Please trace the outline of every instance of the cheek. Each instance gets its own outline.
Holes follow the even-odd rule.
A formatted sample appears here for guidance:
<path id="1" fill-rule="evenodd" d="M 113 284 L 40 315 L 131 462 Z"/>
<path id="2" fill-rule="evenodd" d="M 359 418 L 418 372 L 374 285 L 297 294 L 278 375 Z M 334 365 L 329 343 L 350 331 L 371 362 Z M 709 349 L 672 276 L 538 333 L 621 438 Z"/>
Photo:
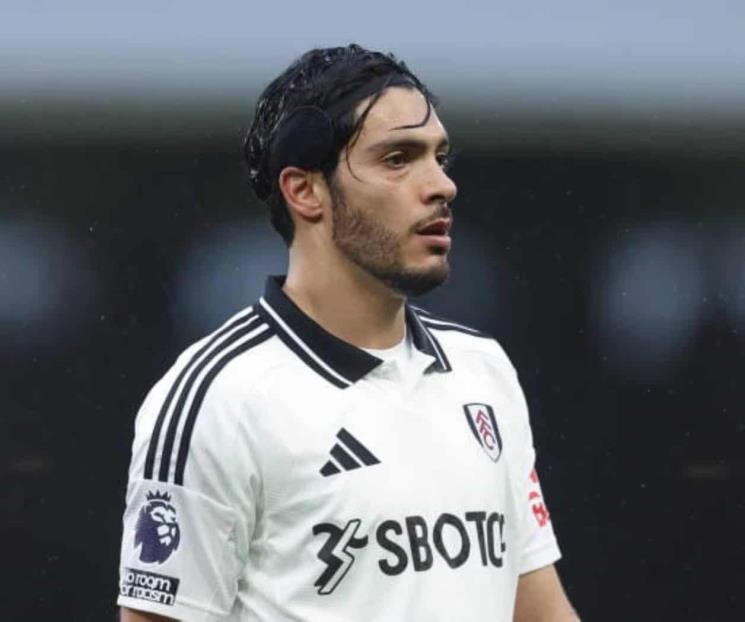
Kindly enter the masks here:
<path id="1" fill-rule="evenodd" d="M 393 186 L 386 192 L 381 194 L 379 201 L 379 212 L 384 219 L 398 232 L 408 231 L 416 218 L 416 213 L 414 207 L 416 204 L 405 190 L 406 189 L 397 186 Z"/>
<path id="2" fill-rule="evenodd" d="M 406 216 L 406 202 L 401 200 L 396 194 L 391 192 L 381 193 L 368 192 L 358 197 L 352 206 L 347 204 L 356 211 L 361 212 L 369 220 L 376 222 L 397 235 L 401 235 L 411 227 L 411 221 Z"/>
<path id="3" fill-rule="evenodd" d="M 350 180 L 344 185 L 345 189 L 344 196 L 348 208 L 352 211 L 361 212 L 366 218 L 375 222 L 399 237 L 407 236 L 412 225 L 419 216 L 415 213 L 416 197 L 412 195 L 411 184 L 407 184 L 404 180 L 391 180 L 387 179 L 372 181 L 370 176 L 359 174 L 365 181 Z"/>
<path id="4" fill-rule="evenodd" d="M 396 210 L 393 205 L 394 210 L 388 210 L 384 217 L 385 219 L 386 226 L 399 237 L 408 237 L 409 230 L 411 226 L 411 220 L 406 218 L 403 210 Z"/>

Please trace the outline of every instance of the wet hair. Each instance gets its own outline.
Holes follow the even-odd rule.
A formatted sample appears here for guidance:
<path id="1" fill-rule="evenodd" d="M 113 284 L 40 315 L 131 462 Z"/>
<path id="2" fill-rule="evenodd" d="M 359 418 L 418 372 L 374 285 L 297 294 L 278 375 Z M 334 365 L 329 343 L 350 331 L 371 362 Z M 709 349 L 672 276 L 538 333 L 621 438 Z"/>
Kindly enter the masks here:
<path id="1" fill-rule="evenodd" d="M 249 183 L 257 196 L 269 206 L 271 223 L 287 244 L 291 244 L 294 234 L 294 226 L 278 184 L 279 172 L 288 165 L 321 172 L 330 183 L 343 149 L 354 144 L 367 116 L 386 88 L 400 86 L 418 90 L 427 100 L 427 113 L 424 121 L 411 127 L 423 125 L 428 121 L 436 99 L 422 82 L 394 55 L 365 49 L 355 44 L 344 47 L 314 49 L 305 53 L 268 85 L 258 100 L 253 121 L 244 143 L 244 153 L 248 168 Z M 357 104 L 368 97 L 370 102 L 359 115 L 354 115 Z"/>

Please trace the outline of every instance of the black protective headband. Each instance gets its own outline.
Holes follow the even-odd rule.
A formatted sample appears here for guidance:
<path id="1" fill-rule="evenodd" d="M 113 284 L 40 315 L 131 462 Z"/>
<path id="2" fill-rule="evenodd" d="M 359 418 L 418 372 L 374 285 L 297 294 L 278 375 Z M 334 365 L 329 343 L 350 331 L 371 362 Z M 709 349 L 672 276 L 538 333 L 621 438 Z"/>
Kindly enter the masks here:
<path id="1" fill-rule="evenodd" d="M 398 86 L 408 86 L 417 88 L 416 83 L 406 74 L 394 73 L 374 78 L 347 94 L 325 110 L 315 106 L 302 106 L 292 111 L 280 124 L 272 141 L 268 164 L 268 172 L 274 183 L 283 168 L 290 166 L 311 170 L 321 169 L 337 153 L 337 139 L 333 119 L 353 108 L 357 103 L 389 87 Z"/>

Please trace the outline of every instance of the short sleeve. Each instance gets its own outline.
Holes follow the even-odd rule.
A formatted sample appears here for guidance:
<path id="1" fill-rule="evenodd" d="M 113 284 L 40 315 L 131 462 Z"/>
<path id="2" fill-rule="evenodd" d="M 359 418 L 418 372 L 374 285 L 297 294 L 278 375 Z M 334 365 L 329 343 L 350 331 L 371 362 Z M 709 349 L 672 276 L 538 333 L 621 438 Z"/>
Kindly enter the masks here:
<path id="1" fill-rule="evenodd" d="M 549 514 L 535 466 L 535 452 L 530 448 L 530 471 L 525 474 L 525 483 L 522 502 L 526 505 L 522 514 L 521 538 L 522 546 L 520 569 L 520 574 L 524 574 L 551 564 L 558 560 L 561 556 Z"/>
<path id="2" fill-rule="evenodd" d="M 145 480 L 129 482 L 121 551 L 119 605 L 187 620 L 213 620 L 229 614 L 236 596 L 239 561 L 236 539 L 236 514 L 234 510 L 184 486 L 164 485 Z"/>
<path id="3" fill-rule="evenodd" d="M 522 428 L 522 449 L 518 452 L 520 456 L 518 473 L 518 503 L 522 504 L 520 515 L 520 533 L 521 551 L 519 573 L 524 574 L 549 565 L 560 559 L 561 554 L 541 487 L 536 467 L 536 455 L 526 400 L 515 371 L 507 359 L 513 374 L 515 395 L 520 404 L 523 415 Z"/>
<path id="4" fill-rule="evenodd" d="M 123 522 L 118 605 L 194 622 L 224 620 L 235 607 L 240 575 L 245 564 L 254 520 L 256 500 L 255 485 L 257 467 L 244 442 L 244 436 L 236 424 L 243 406 L 240 395 L 231 394 L 231 386 L 219 381 L 211 383 L 201 402 L 194 407 L 194 389 L 189 393 L 188 374 L 179 373 L 179 363 L 151 391 L 137 416 Z M 187 457 L 179 464 L 179 455 Z M 187 397 L 179 401 L 180 392 Z"/>

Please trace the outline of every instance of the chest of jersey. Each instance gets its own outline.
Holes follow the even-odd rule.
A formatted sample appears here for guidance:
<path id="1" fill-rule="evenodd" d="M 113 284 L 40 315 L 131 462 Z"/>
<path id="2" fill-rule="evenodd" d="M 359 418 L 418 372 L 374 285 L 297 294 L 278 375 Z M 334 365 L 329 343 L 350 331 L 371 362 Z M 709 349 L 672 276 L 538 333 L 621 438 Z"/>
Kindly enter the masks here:
<path id="1" fill-rule="evenodd" d="M 477 370 L 462 369 L 459 375 L 428 373 L 406 383 L 395 373 L 372 374 L 345 391 L 331 390 L 311 400 L 298 389 L 273 400 L 272 442 L 267 445 L 263 507 L 260 512 L 254 545 L 265 571 L 283 577 L 280 598 L 287 601 L 295 590 L 312 590 L 317 597 L 357 599 L 374 583 L 394 590 L 397 579 L 414 578 L 437 582 L 445 588 L 449 581 L 467 580 L 495 588 L 495 578 L 517 560 L 510 557 L 517 544 L 524 445 L 520 424 L 523 414 L 508 385 Z M 294 562 L 295 580 L 287 579 L 286 564 Z"/>

